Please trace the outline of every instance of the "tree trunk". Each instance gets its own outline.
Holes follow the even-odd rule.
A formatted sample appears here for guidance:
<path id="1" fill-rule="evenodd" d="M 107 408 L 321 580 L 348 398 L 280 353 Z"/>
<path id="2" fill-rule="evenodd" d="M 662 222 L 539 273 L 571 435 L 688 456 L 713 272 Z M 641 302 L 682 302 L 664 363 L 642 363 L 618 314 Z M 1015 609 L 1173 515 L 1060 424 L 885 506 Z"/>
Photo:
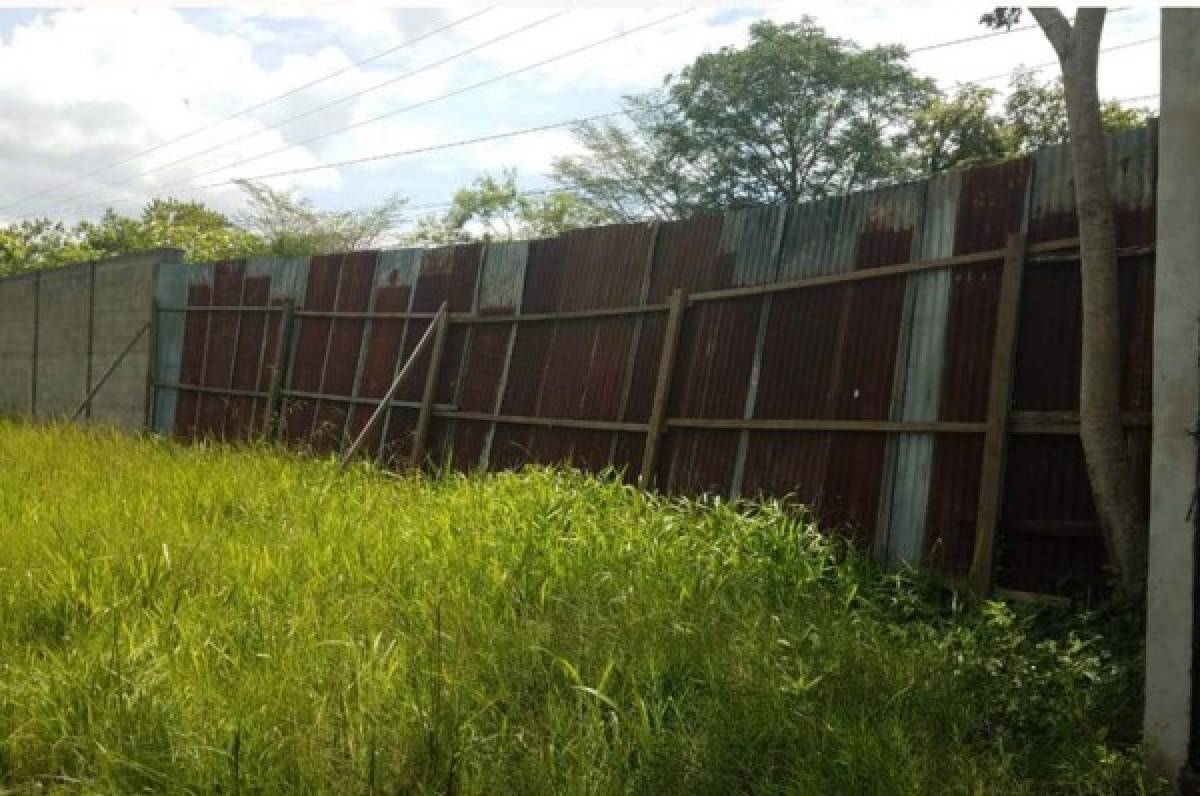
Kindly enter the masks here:
<path id="1" fill-rule="evenodd" d="M 1082 348 L 1080 398 L 1080 433 L 1090 482 L 1110 561 L 1117 572 L 1119 586 L 1124 593 L 1139 594 L 1145 583 L 1146 516 L 1133 479 L 1133 469 L 1121 421 L 1121 353 L 1119 318 L 1119 280 L 1113 205 L 1108 182 L 1105 137 L 1100 115 L 1097 82 L 1098 49 L 1105 16 L 1105 8 L 1079 8 L 1073 27 L 1056 9 L 1033 8 L 1032 13 L 1057 52 L 1062 67 L 1069 131 L 1074 163 L 1075 189 L 1080 242 L 1082 291 Z"/>

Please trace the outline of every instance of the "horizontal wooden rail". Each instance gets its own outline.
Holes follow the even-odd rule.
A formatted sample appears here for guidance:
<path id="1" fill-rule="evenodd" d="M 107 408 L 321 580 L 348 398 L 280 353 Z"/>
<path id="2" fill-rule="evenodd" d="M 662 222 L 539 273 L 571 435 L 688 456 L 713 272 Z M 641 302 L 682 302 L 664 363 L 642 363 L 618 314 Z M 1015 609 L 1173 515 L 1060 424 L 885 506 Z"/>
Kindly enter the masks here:
<path id="1" fill-rule="evenodd" d="M 265 391 L 249 390 L 225 387 L 188 384 L 173 382 L 155 382 L 154 387 L 158 390 L 171 390 L 193 392 L 214 395 L 223 395 L 231 397 L 260 398 L 267 398 L 269 393 Z"/>
<path id="2" fill-rule="evenodd" d="M 474 420 L 509 424 L 578 429 L 638 433 L 646 433 L 648 424 L 631 422 L 564 418 L 550 418 L 529 416 L 501 415 L 480 412 L 460 411 L 450 411 L 446 412 L 435 412 L 435 416 L 452 419 Z"/>
<path id="3" fill-rule="evenodd" d="M 217 312 L 269 313 L 286 311 L 287 304 L 281 305 L 160 305 L 156 308 L 159 313 L 166 313 Z"/>
<path id="4" fill-rule="evenodd" d="M 986 432 L 986 423 L 982 421 L 902 421 L 774 418 L 665 418 L 667 428 L 722 431 L 835 432 L 969 434 Z M 459 410 L 452 404 L 433 404 L 434 417 L 523 425 L 634 433 L 648 432 L 648 423 L 594 419 L 523 416 Z M 1069 412 L 1013 412 L 1010 417 L 1009 433 L 1023 435 L 1068 435 L 1078 433 L 1078 414 Z M 155 388 L 248 398 L 267 398 L 268 392 L 169 382 L 155 382 Z M 280 390 L 280 394 L 292 399 L 315 400 L 346 404 L 378 406 L 378 399 L 294 390 Z M 1125 412 L 1122 416 L 1123 425 L 1128 428 L 1149 427 L 1150 412 Z M 420 402 L 409 400 L 388 401 L 388 407 L 420 409 Z"/>
<path id="5" fill-rule="evenodd" d="M 1077 412 L 1049 412 L 1014 412 L 1010 414 L 1010 433 L 1026 435 L 1042 434 L 1051 435 L 1067 435 L 1079 433 L 1079 416 Z M 1151 423 L 1151 412 L 1122 412 L 1122 425 L 1127 428 L 1149 427 Z"/>
<path id="6" fill-rule="evenodd" d="M 290 389 L 282 389 L 279 394 L 294 399 L 314 400 L 334 403 L 377 406 L 380 402 L 378 398 L 313 392 Z M 406 400 L 393 400 L 388 402 L 388 407 L 419 409 L 421 405 L 420 401 Z M 457 408 L 452 404 L 434 404 L 435 410 L 452 411 Z"/>
<path id="7" fill-rule="evenodd" d="M 694 293 L 689 296 L 689 304 L 713 301 L 727 300 L 843 284 L 867 280 L 890 278 L 919 272 L 981 264 L 1002 265 L 1007 249 L 1001 248 L 972 253 L 878 267 L 873 267 L 794 280 L 741 287 L 725 288 Z M 1044 253 L 1068 250 L 1078 247 L 1078 237 L 1029 245 L 1025 251 L 1032 253 Z M 1118 250 L 1118 256 L 1128 256 L 1153 251 L 1154 246 L 1129 246 Z M 1062 257 L 1044 261 L 1049 264 L 1062 261 Z"/>
<path id="8" fill-rule="evenodd" d="M 640 315 L 665 312 L 670 308 L 664 304 L 645 305 L 542 313 L 504 315 L 478 315 L 466 313 L 454 313 L 449 316 L 448 322 L 453 325 L 509 324 L 516 323 L 565 321 Z M 304 318 L 359 320 L 431 320 L 435 314 L 423 312 L 389 312 L 310 310 L 297 310 L 294 316 Z"/>
<path id="9" fill-rule="evenodd" d="M 986 430 L 986 424 L 982 422 L 942 421 L 905 421 L 771 418 L 766 419 L 720 418 L 667 418 L 666 425 L 670 428 L 701 430 L 762 431 L 830 431 L 908 433 L 981 433 Z"/>

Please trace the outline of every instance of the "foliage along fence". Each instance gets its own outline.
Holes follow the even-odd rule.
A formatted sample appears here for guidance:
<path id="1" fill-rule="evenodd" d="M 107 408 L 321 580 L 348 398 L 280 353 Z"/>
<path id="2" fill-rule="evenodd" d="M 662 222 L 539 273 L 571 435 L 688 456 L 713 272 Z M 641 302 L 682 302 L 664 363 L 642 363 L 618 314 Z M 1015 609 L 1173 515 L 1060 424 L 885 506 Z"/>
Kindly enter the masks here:
<path id="1" fill-rule="evenodd" d="M 756 207 L 676 222 L 595 227 L 544 240 L 195 265 L 165 262 L 156 269 L 152 426 L 188 438 L 246 439 L 267 433 L 320 452 L 343 451 L 358 434 L 444 301 L 451 312 L 446 340 L 431 368 L 427 352 L 363 449 L 389 466 L 431 461 L 468 469 L 565 462 L 590 471 L 611 466 L 671 493 L 786 496 L 816 508 L 826 525 L 843 527 L 888 561 L 925 561 L 951 575 L 1020 592 L 1070 592 L 1102 586 L 1105 556 L 1077 436 L 1080 330 L 1080 296 L 1070 152 L 1051 146 L 1030 157 L 936 176 L 926 181 L 803 204 Z M 1147 494 L 1156 139 L 1153 126 L 1109 142 L 1121 256 L 1122 400 L 1141 490 Z M 429 433 L 415 433 L 424 411 Z"/>

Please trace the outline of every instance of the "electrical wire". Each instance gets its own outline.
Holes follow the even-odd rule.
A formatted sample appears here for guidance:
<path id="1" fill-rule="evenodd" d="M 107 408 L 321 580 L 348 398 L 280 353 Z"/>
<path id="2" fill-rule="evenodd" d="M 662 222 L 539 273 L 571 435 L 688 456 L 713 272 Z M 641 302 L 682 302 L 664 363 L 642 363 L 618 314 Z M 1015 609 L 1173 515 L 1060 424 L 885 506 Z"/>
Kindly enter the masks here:
<path id="1" fill-rule="evenodd" d="M 34 199 L 76 184 L 97 175 L 172 145 L 212 130 L 228 122 L 242 117 L 303 91 L 433 37 L 489 12 L 497 6 L 488 6 L 481 10 L 455 20 L 418 36 L 354 62 L 346 66 L 288 90 L 238 110 L 216 121 L 194 129 L 168 140 L 138 151 L 126 157 L 87 172 L 66 182 L 37 191 L 0 207 L 0 213 Z M 265 11 L 239 24 L 235 30 L 264 16 L 270 12 Z"/>

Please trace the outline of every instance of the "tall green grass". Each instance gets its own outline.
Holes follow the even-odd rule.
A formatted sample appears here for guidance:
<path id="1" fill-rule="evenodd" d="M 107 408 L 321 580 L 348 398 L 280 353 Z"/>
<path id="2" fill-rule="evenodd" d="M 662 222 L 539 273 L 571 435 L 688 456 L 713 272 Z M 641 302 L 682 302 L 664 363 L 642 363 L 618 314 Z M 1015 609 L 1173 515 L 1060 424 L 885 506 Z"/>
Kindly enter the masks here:
<path id="1" fill-rule="evenodd" d="M 1030 615 L 993 604 L 968 612 L 906 575 L 888 575 L 778 506 L 743 507 L 649 497 L 609 479 L 544 468 L 492 476 L 389 477 L 363 466 L 343 474 L 329 461 L 306 460 L 278 451 L 183 446 L 96 431 L 0 423 L 0 791 L 264 793 L 572 793 L 1018 794 L 1144 792 L 1136 762 L 1137 630 L 1126 615 Z"/>

